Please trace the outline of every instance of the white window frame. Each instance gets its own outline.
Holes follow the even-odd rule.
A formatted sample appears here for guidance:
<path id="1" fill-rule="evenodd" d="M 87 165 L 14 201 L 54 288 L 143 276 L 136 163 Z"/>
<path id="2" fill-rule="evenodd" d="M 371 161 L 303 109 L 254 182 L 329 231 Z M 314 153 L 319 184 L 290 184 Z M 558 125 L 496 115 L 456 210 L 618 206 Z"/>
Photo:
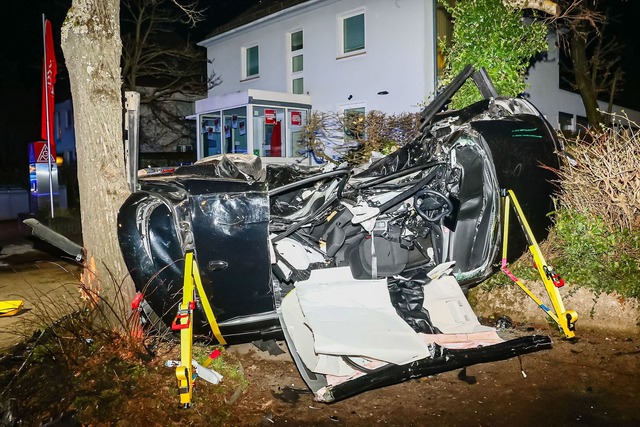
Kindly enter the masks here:
<path id="1" fill-rule="evenodd" d="M 245 46 L 241 48 L 241 65 L 242 69 L 241 71 L 242 81 L 256 79 L 260 77 L 260 48 L 259 43 L 256 42 Z M 257 47 L 258 51 L 258 72 L 249 76 L 247 67 L 248 65 L 247 61 L 247 57 L 249 50 Z"/>
<path id="2" fill-rule="evenodd" d="M 366 8 L 363 7 L 338 15 L 336 23 L 337 37 L 337 59 L 366 54 L 367 36 L 366 13 Z M 358 15 L 364 15 L 364 47 L 360 49 L 347 52 L 344 51 L 344 21 Z"/>
<path id="3" fill-rule="evenodd" d="M 304 40 L 305 36 L 303 28 L 298 28 L 289 32 L 287 36 L 288 42 L 287 48 L 288 50 L 289 92 L 294 94 L 293 88 L 293 84 L 294 80 L 301 78 L 303 79 L 303 93 L 305 93 L 304 86 L 304 59 L 304 44 L 305 44 Z M 302 32 L 303 44 L 302 49 L 291 51 L 292 39 L 292 35 L 298 32 Z M 293 58 L 298 56 L 302 56 L 303 67 L 301 71 L 294 72 L 293 67 Z"/>
<path id="4" fill-rule="evenodd" d="M 356 103 L 352 103 L 339 105 L 338 109 L 338 113 L 342 116 L 344 116 L 348 110 L 364 109 L 364 116 L 366 116 L 368 109 L 367 111 L 366 103 L 362 102 L 358 102 Z M 351 139 L 343 132 L 343 137 L 345 142 L 346 142 Z"/>

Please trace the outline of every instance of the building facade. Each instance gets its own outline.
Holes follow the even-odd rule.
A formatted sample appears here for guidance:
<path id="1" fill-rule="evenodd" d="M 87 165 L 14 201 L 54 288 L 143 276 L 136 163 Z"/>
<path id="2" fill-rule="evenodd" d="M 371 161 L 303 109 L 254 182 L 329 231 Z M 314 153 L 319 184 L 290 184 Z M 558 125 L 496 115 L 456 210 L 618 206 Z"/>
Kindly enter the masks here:
<path id="1" fill-rule="evenodd" d="M 197 101 L 195 111 L 200 131 L 197 143 L 198 158 L 214 154 L 237 152 L 281 159 L 299 156 L 300 151 L 298 134 L 311 110 L 343 113 L 376 110 L 389 114 L 419 111 L 435 92 L 444 61 L 439 44 L 444 37 L 451 38 L 451 20 L 438 0 L 264 0 L 237 19 L 216 30 L 199 44 L 206 48 L 210 69 L 222 78 L 222 84 L 210 90 L 206 99 Z M 525 94 L 555 127 L 573 133 L 586 123 L 584 108 L 578 94 L 560 89 L 559 62 L 555 40 L 551 38 L 547 57 L 532 66 L 527 79 L 530 87 Z M 613 112 L 623 111 L 632 121 L 640 122 L 640 113 L 614 105 Z"/>
<path id="2" fill-rule="evenodd" d="M 549 38 L 549 49 L 545 57 L 539 60 L 531 66 L 526 80 L 530 86 L 526 94 L 531 102 L 535 105 L 553 126 L 562 131 L 571 134 L 580 132 L 588 127 L 585 109 L 579 94 L 565 90 L 560 88 L 560 56 L 555 37 L 552 33 Z M 640 112 L 618 105 L 613 105 L 610 111 L 622 119 L 623 124 L 627 125 L 627 118 L 636 124 L 640 124 Z M 606 102 L 598 101 L 600 110 L 607 111 L 608 107 Z"/>
<path id="3" fill-rule="evenodd" d="M 213 35 L 199 44 L 206 48 L 211 66 L 224 81 L 209 92 L 207 99 L 196 102 L 196 116 L 201 130 L 198 140 L 198 157 L 228 152 L 253 153 L 264 157 L 279 158 L 296 157 L 301 155 L 298 136 L 310 110 L 339 112 L 378 110 L 391 114 L 419 110 L 426 97 L 434 92 L 436 82 L 435 1 L 413 0 L 310 0 L 277 2 L 291 6 L 263 16 L 257 15 L 245 23 Z M 261 2 L 263 9 L 273 2 Z"/>
<path id="4" fill-rule="evenodd" d="M 75 164 L 77 160 L 76 151 L 75 131 L 72 100 L 70 99 L 55 104 L 54 111 L 54 131 L 57 156 L 62 158 L 62 164 Z"/>

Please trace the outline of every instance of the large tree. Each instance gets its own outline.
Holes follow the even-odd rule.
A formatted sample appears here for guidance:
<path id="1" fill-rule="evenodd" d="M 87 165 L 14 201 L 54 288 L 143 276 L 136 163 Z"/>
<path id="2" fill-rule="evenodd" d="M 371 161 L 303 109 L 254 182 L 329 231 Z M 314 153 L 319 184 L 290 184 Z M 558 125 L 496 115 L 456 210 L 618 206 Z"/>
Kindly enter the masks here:
<path id="1" fill-rule="evenodd" d="M 120 0 L 73 0 L 62 28 L 62 46 L 68 70 L 74 107 L 74 116 L 83 238 L 86 266 L 82 281 L 94 296 L 98 296 L 111 308 L 106 310 L 119 319 L 124 319 L 135 290 L 120 251 L 117 236 L 117 213 L 121 205 L 130 193 L 126 180 L 123 144 L 123 110 L 121 70 L 122 47 L 120 27 Z M 197 1 L 181 3 L 176 0 L 172 0 L 182 11 L 186 19 L 193 23 L 203 18 L 197 7 Z"/>
<path id="2" fill-rule="evenodd" d="M 550 20 L 556 31 L 560 47 L 569 59 L 568 64 L 569 84 L 581 97 L 589 124 L 597 128 L 602 123 L 603 118 L 599 110 L 598 100 L 604 99 L 608 101 L 610 110 L 615 94 L 620 90 L 623 75 L 620 63 L 623 46 L 607 33 L 611 19 L 608 13 L 597 0 L 558 0 L 562 13 Z"/>
<path id="3" fill-rule="evenodd" d="M 610 19 L 598 0 L 485 0 L 463 1 L 440 0 L 454 18 L 453 45 L 446 52 L 450 68 L 449 79 L 467 64 L 486 67 L 502 95 L 516 95 L 525 88 L 524 75 L 530 59 L 535 53 L 548 50 L 544 38 L 547 26 L 554 29 L 560 48 L 569 60 L 568 72 L 570 85 L 581 97 L 589 123 L 597 128 L 603 119 L 599 111 L 598 99 L 606 98 L 611 105 L 614 96 L 619 89 L 622 77 L 620 65 L 621 45 L 605 34 Z M 462 91 L 454 101 L 454 106 L 460 106 L 479 98 L 470 85 Z"/>
<path id="4" fill-rule="evenodd" d="M 122 51 L 120 32 L 119 0 L 74 0 L 62 28 L 61 42 L 69 75 L 74 107 L 74 119 L 77 145 L 78 173 L 83 241 L 86 250 L 84 284 L 108 303 L 119 314 L 124 313 L 135 292 L 119 249 L 117 237 L 117 213 L 121 204 L 130 193 L 126 182 L 123 150 L 121 76 L 120 62 Z"/>

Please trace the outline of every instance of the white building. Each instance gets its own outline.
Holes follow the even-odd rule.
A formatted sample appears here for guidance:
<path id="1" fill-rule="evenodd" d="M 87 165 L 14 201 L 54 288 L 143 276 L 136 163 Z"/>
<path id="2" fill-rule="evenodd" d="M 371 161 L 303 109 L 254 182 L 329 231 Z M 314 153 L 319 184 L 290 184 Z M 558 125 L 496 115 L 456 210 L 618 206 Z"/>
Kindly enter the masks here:
<path id="1" fill-rule="evenodd" d="M 207 99 L 196 102 L 196 113 L 201 131 L 198 143 L 198 157 L 230 151 L 255 153 L 264 156 L 297 156 L 296 138 L 309 111 L 380 110 L 389 113 L 417 111 L 427 95 L 433 93 L 435 85 L 435 25 L 434 2 L 421 0 L 307 0 L 291 0 L 274 3 L 291 6 L 214 35 L 199 44 L 207 48 L 208 59 L 214 59 L 215 72 L 222 77 L 223 83 L 211 90 Z M 260 5 L 265 8 L 272 2 L 265 1 Z"/>
<path id="2" fill-rule="evenodd" d="M 438 55 L 437 40 L 451 30 L 449 20 L 437 0 L 263 0 L 260 4 L 232 22 L 218 29 L 199 45 L 206 47 L 211 71 L 213 67 L 224 82 L 210 91 L 207 98 L 196 102 L 195 110 L 198 123 L 198 158 L 214 154 L 231 152 L 252 153 L 265 157 L 290 157 L 299 155 L 298 136 L 309 112 L 313 110 L 332 112 L 379 110 L 389 114 L 416 111 L 435 92 L 438 72 Z M 559 90 L 558 62 L 551 53 L 547 62 L 536 65 L 529 78 L 531 99 L 555 126 L 567 113 L 574 124 L 585 113 L 577 95 Z"/>
<path id="3" fill-rule="evenodd" d="M 527 82 L 531 85 L 527 93 L 531 102 L 536 106 L 552 125 L 561 130 L 571 132 L 576 132 L 588 126 L 585 109 L 579 94 L 558 88 L 560 84 L 560 76 L 559 53 L 553 33 L 549 38 L 549 48 L 546 58 L 535 63 L 529 70 Z M 636 124 L 640 124 L 640 112 L 614 104 L 611 111 L 621 117 L 627 117 Z M 608 107 L 606 102 L 598 101 L 600 110 L 607 111 Z"/>

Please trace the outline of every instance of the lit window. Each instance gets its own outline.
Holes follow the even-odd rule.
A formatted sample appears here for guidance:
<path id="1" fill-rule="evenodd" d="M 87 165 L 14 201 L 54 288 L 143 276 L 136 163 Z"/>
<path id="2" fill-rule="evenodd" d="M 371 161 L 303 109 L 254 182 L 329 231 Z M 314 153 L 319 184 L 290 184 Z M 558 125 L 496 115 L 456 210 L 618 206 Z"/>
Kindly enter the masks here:
<path id="1" fill-rule="evenodd" d="M 245 49 L 245 73 L 244 77 L 247 78 L 251 77 L 258 76 L 259 72 L 259 48 L 257 45 Z"/>
<path id="2" fill-rule="evenodd" d="M 365 17 L 364 12 L 356 15 L 344 18 L 342 21 L 342 28 L 343 32 L 342 36 L 343 42 L 343 53 L 349 53 L 365 49 Z"/>

